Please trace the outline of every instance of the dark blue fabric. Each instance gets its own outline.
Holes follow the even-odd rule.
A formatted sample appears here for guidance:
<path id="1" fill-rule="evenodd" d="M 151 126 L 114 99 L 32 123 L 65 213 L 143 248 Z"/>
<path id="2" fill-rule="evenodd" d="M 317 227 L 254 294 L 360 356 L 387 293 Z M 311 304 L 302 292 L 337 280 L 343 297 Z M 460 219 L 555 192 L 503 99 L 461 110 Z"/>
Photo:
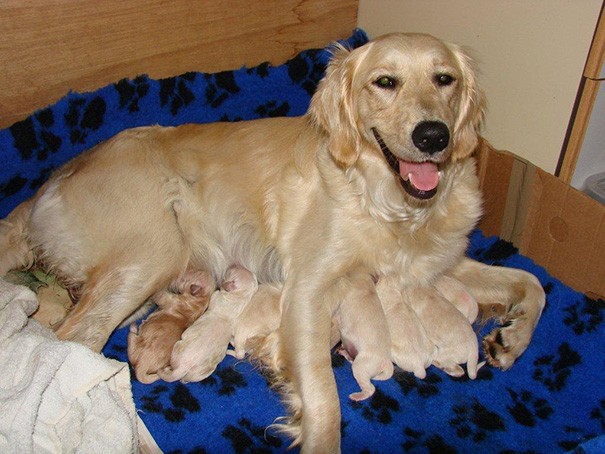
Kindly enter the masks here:
<path id="1" fill-rule="evenodd" d="M 391 380 L 377 383 L 377 394 L 360 404 L 348 400 L 347 395 L 357 389 L 348 363 L 334 354 L 333 363 L 342 405 L 343 453 L 433 452 L 546 453 L 573 451 L 580 453 L 605 452 L 605 359 L 604 302 L 592 300 L 560 283 L 505 242 L 473 232 L 468 255 L 486 263 L 527 269 L 538 276 L 547 293 L 547 306 L 529 348 L 511 370 L 504 372 L 487 366 L 480 370 L 477 380 L 455 379 L 432 367 L 423 381 L 399 370 Z M 71 93 L 57 103 L 0 132 L 0 218 L 33 193 L 54 169 L 74 156 L 126 128 L 151 124 L 174 125 L 190 122 L 233 121 L 271 116 L 299 115 L 306 111 L 310 98 L 323 72 L 330 53 L 320 50 L 307 50 L 282 66 L 267 65 L 214 74 L 191 73 L 156 81 L 145 76 L 120 81 L 91 93 Z M 212 376 L 200 383 L 143 385 L 134 380 L 132 386 L 137 410 L 164 452 L 185 453 L 240 453 L 285 452 L 289 442 L 264 429 L 285 412 L 276 393 L 270 390 L 264 377 L 250 365 L 228 357 Z M 126 328 L 115 332 L 103 353 L 126 362 Z M 347 42 L 354 47 L 368 41 L 363 31 L 357 31 Z M 479 333 L 487 332 L 488 327 L 476 327 Z"/>

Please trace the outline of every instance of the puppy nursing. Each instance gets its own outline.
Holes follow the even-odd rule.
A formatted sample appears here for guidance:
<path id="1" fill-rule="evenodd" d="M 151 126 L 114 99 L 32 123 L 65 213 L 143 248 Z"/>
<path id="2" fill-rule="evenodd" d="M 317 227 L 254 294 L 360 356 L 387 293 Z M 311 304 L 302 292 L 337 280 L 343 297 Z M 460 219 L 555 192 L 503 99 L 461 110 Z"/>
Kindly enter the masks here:
<path id="1" fill-rule="evenodd" d="M 434 286 L 441 276 L 450 276 L 460 283 L 484 312 L 501 314 L 498 326 L 482 340 L 487 362 L 507 370 L 527 347 L 545 304 L 544 291 L 535 277 L 522 271 L 488 266 L 464 257 L 469 235 L 481 215 L 481 195 L 472 154 L 478 142 L 485 104 L 472 58 L 462 49 L 427 35 L 393 33 L 351 51 L 337 46 L 305 116 L 226 123 L 138 128 L 122 132 L 58 169 L 31 199 L 20 205 L 0 224 L 0 273 L 37 262 L 58 276 L 68 288 L 81 289 L 79 301 L 55 331 L 59 338 L 80 342 L 99 352 L 115 328 L 187 269 L 206 270 L 219 282 L 231 264 L 238 263 L 262 282 L 283 286 L 280 304 L 281 321 L 277 332 L 281 379 L 288 384 L 285 400 L 290 410 L 288 432 L 305 452 L 338 452 L 340 448 L 340 407 L 330 353 L 335 287 L 352 275 L 371 275 L 394 289 L 381 289 L 378 293 L 400 292 L 424 326 L 428 340 L 399 339 L 407 334 L 393 322 L 397 318 L 422 333 L 407 307 L 390 298 L 383 301 L 391 334 L 390 359 L 420 376 L 428 359 L 456 375 L 465 361 L 472 375 L 477 362 L 470 330 L 471 309 L 464 315 L 448 303 Z M 232 303 L 225 288 L 205 314 L 183 333 L 173 350 L 169 366 L 156 372 L 167 379 L 197 380 L 211 372 L 227 348 L 234 319 L 251 293 Z M 453 320 L 462 342 L 441 334 L 443 315 L 434 314 L 426 301 L 436 302 Z M 208 332 L 221 338 L 214 351 L 205 351 Z M 353 327 L 344 333 L 359 344 Z M 247 349 L 238 336 L 238 356 Z M 365 377 L 382 373 L 372 365 Z M 139 366 L 143 374 L 154 373 L 149 366 Z M 431 353 L 431 341 L 438 350 Z"/>
<path id="2" fill-rule="evenodd" d="M 246 269 L 234 265 L 227 270 L 224 281 L 219 291 L 213 293 L 206 313 L 194 322 L 183 334 L 181 339 L 174 345 L 170 360 L 170 365 L 157 371 L 158 376 L 166 381 L 171 382 L 179 380 L 185 383 L 203 380 L 211 374 L 225 357 L 232 334 L 235 321 L 242 309 L 250 300 L 258 287 L 256 277 Z"/>
<path id="3" fill-rule="evenodd" d="M 152 383 L 159 379 L 158 371 L 170 364 L 172 351 L 174 344 L 179 341 L 183 332 L 207 309 L 211 295 L 214 290 L 214 279 L 206 272 L 188 270 L 185 274 L 173 282 L 168 289 L 159 292 L 151 299 L 159 308 L 137 327 L 136 323 L 130 324 L 130 332 L 128 336 L 128 358 L 134 369 L 137 379 L 143 383 Z"/>

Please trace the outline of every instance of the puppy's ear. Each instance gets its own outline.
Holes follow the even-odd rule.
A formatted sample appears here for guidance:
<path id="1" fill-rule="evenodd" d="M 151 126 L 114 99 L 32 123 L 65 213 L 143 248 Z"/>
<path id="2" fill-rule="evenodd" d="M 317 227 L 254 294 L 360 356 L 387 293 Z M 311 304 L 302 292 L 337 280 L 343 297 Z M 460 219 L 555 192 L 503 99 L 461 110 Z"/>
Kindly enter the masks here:
<path id="1" fill-rule="evenodd" d="M 450 44 L 449 46 L 456 58 L 462 73 L 461 81 L 461 91 L 456 120 L 453 133 L 453 140 L 454 148 L 452 157 L 455 159 L 461 159 L 470 155 L 476 147 L 479 141 L 479 133 L 483 124 L 486 108 L 486 101 L 484 93 L 479 87 L 477 83 L 478 70 L 475 61 L 471 58 L 467 52 L 457 45 Z"/>
<path id="2" fill-rule="evenodd" d="M 327 67 L 325 76 L 320 82 L 317 90 L 312 99 L 308 113 L 314 123 L 323 129 L 327 133 L 329 151 L 337 162 L 344 167 L 348 167 L 354 164 L 359 157 L 361 137 L 357 129 L 356 120 L 356 109 L 352 92 L 353 79 L 359 57 L 362 52 L 358 50 L 353 52 L 336 43 L 332 51 L 333 55 Z"/>

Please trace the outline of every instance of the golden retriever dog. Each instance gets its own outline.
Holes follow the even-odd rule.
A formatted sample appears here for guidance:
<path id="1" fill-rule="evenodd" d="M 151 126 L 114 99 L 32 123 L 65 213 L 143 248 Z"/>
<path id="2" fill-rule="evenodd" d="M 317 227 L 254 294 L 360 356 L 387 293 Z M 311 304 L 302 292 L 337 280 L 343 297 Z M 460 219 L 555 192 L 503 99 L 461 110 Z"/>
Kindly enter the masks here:
<path id="1" fill-rule="evenodd" d="M 185 274 L 174 281 L 167 290 L 160 291 L 150 299 L 159 308 L 154 312 L 139 326 L 135 323 L 131 323 L 127 346 L 128 358 L 134 369 L 136 377 L 140 382 L 148 384 L 154 382 L 159 379 L 157 371 L 169 365 L 173 348 L 176 342 L 180 340 L 182 334 L 208 307 L 211 295 L 215 289 L 215 283 L 213 277 L 207 272 L 188 270 Z"/>
<path id="2" fill-rule="evenodd" d="M 169 382 L 180 381 L 184 383 L 200 381 L 210 376 L 226 355 L 236 318 L 258 289 L 256 277 L 249 271 L 239 266 L 231 266 L 227 271 L 220 289 L 212 294 L 208 310 L 189 327 L 185 330 L 180 340 L 173 347 L 169 365 L 157 371 L 158 376 L 162 379 Z"/>
<path id="3" fill-rule="evenodd" d="M 324 297 L 335 282 L 359 272 L 390 277 L 397 287 L 430 287 L 444 272 L 461 282 L 488 314 L 493 306 L 501 307 L 500 325 L 483 340 L 489 363 L 507 370 L 527 347 L 546 300 L 537 278 L 519 270 L 494 268 L 466 258 L 467 236 L 481 215 L 481 198 L 473 156 L 485 106 L 472 59 L 460 48 L 427 35 L 395 33 L 380 37 L 352 51 L 335 46 L 333 57 L 305 115 L 295 118 L 275 118 L 244 122 L 140 128 L 125 131 L 79 156 L 53 174 L 34 197 L 16 208 L 0 225 L 0 273 L 38 261 L 61 278 L 67 286 L 82 287 L 81 299 L 56 330 L 58 337 L 80 342 L 99 352 L 113 330 L 148 298 L 189 267 L 210 271 L 218 282 L 229 264 L 240 263 L 264 282 L 283 281 L 281 336 L 282 377 L 289 385 L 290 418 L 287 425 L 304 452 L 337 452 L 340 448 L 340 408 L 329 350 L 332 302 Z M 180 215 L 173 208 L 178 202 Z"/>

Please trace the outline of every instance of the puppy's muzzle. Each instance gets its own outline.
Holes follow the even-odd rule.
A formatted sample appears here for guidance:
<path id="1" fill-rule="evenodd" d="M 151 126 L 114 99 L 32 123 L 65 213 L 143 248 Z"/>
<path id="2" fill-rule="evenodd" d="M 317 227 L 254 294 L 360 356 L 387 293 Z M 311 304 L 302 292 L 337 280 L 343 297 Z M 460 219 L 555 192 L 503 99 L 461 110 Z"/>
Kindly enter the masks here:
<path id="1" fill-rule="evenodd" d="M 448 126 L 443 123 L 438 121 L 423 121 L 416 126 L 412 133 L 412 140 L 417 149 L 423 152 L 431 155 L 445 149 L 448 145 L 450 137 Z"/>

